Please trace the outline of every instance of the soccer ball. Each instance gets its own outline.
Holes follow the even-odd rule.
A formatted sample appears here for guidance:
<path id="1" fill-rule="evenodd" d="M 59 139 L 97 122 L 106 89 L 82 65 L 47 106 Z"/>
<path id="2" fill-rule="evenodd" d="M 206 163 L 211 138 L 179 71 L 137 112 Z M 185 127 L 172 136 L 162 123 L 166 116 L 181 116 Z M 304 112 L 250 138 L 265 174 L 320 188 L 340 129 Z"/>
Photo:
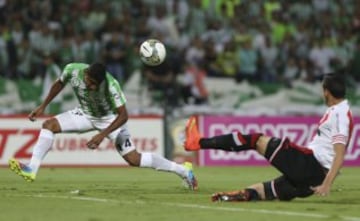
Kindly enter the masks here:
<path id="1" fill-rule="evenodd" d="M 165 60 L 166 54 L 166 49 L 163 43 L 156 39 L 149 39 L 145 41 L 140 45 L 140 57 L 143 62 L 148 65 L 152 66 L 156 66 L 160 64 Z"/>

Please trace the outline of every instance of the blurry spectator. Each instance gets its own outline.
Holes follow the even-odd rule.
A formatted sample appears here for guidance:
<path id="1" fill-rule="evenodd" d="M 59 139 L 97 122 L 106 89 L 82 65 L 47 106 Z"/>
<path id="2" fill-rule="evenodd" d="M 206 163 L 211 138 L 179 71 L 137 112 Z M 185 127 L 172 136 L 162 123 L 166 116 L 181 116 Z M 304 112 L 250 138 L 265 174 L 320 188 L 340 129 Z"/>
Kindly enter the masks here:
<path id="1" fill-rule="evenodd" d="M 223 51 L 217 54 L 217 56 L 214 68 L 215 68 L 215 73 L 217 77 L 230 77 L 235 78 L 238 71 L 238 65 L 239 67 L 237 56 L 236 48 L 236 44 L 233 39 L 232 41 L 227 42 Z"/>
<path id="2" fill-rule="evenodd" d="M 15 21 L 11 28 L 11 35 L 14 41 L 15 45 L 19 45 L 22 40 L 24 37 L 24 33 L 22 27 L 23 29 L 21 22 L 19 21 Z"/>
<path id="3" fill-rule="evenodd" d="M 266 1 L 263 3 L 263 7 L 265 12 L 266 19 L 269 23 L 273 18 L 273 16 L 274 12 L 282 10 L 281 9 L 281 5 L 280 1 L 276 0 L 268 0 L 270 1 Z"/>
<path id="4" fill-rule="evenodd" d="M 118 30 L 114 30 L 111 34 L 111 38 L 109 41 L 105 42 L 104 55 L 104 60 L 108 71 L 113 74 L 116 79 L 121 83 L 124 79 L 124 69 L 123 64 L 125 61 L 125 45 L 123 44 L 121 32 Z"/>
<path id="5" fill-rule="evenodd" d="M 314 41 L 313 40 L 313 44 L 311 50 L 310 48 L 309 57 L 310 61 L 311 61 L 315 71 L 315 78 L 319 80 L 320 79 L 321 79 L 324 74 L 331 73 L 333 69 L 332 69 L 331 65 L 334 60 L 336 57 L 334 50 L 330 47 L 326 45 L 325 44 L 324 39 L 318 39 Z"/>
<path id="6" fill-rule="evenodd" d="M 204 81 L 207 75 L 207 74 L 204 68 L 204 61 L 202 60 L 197 60 L 190 63 L 189 63 L 185 70 L 182 88 L 181 89 L 181 94 L 186 104 L 202 104 L 207 103 L 209 94 Z"/>
<path id="7" fill-rule="evenodd" d="M 334 20 L 334 25 L 337 27 L 350 27 L 351 23 L 351 14 L 347 11 L 346 4 L 340 4 L 339 7 L 338 15 L 333 18 Z"/>
<path id="8" fill-rule="evenodd" d="M 225 44 L 227 44 L 232 40 L 233 34 L 231 31 L 226 28 L 227 27 L 221 26 L 221 22 L 214 20 L 209 20 L 207 24 L 208 25 L 207 30 L 203 33 L 201 35 L 201 39 L 205 40 L 206 41 L 211 40 L 215 45 L 214 44 L 215 49 L 217 52 L 221 52 L 224 50 Z"/>
<path id="9" fill-rule="evenodd" d="M 44 1 L 39 1 L 38 3 L 38 7 L 42 15 L 41 15 L 43 20 L 47 20 L 50 21 L 50 18 L 53 12 L 54 8 L 53 5 L 55 4 L 51 1 L 53 0 L 42 0 Z"/>
<path id="10" fill-rule="evenodd" d="M 296 27 L 289 21 L 289 17 L 277 11 L 278 12 L 274 13 L 273 19 L 271 23 L 272 36 L 272 40 L 273 40 L 275 44 L 277 44 L 283 41 L 286 36 L 291 35 L 291 36 L 295 34 L 293 33 L 296 33 Z"/>
<path id="11" fill-rule="evenodd" d="M 359 32 L 360 34 L 360 2 L 358 1 L 355 2 L 356 6 L 352 20 L 352 28 L 353 32 L 358 34 Z"/>
<path id="12" fill-rule="evenodd" d="M 247 4 L 249 4 L 248 8 L 249 12 L 249 16 L 252 18 L 255 18 L 261 16 L 263 9 L 261 0 L 252 0 Z"/>
<path id="13" fill-rule="evenodd" d="M 248 26 L 246 24 L 239 22 L 234 22 L 233 27 L 234 25 L 234 39 L 236 43 L 241 42 L 242 42 L 248 39 L 250 35 L 249 32 Z"/>
<path id="14" fill-rule="evenodd" d="M 127 2 L 129 2 L 129 8 L 123 8 L 123 11 L 129 10 L 131 15 L 131 17 L 138 19 L 140 17 L 144 15 L 144 10 L 148 10 L 148 8 L 144 3 L 142 0 L 132 0 Z M 118 2 L 120 1 L 116 0 L 114 1 Z M 126 1 L 122 1 L 120 2 L 124 2 Z"/>
<path id="15" fill-rule="evenodd" d="M 144 17 L 138 19 L 136 24 L 137 26 L 136 30 L 134 32 L 134 37 L 136 42 L 142 42 L 146 40 L 151 34 L 151 30 L 147 27 L 146 22 L 147 24 L 147 19 Z"/>
<path id="16" fill-rule="evenodd" d="M 7 4 L 6 0 L 1 0 L 0 3 L 0 18 L 1 20 L 5 20 L 5 13 Z"/>
<path id="17" fill-rule="evenodd" d="M 190 45 L 186 48 L 185 55 L 185 61 L 190 64 L 192 64 L 196 62 L 196 61 L 203 60 L 205 51 L 204 52 L 203 44 L 200 38 L 198 37 L 194 37 Z"/>
<path id="18" fill-rule="evenodd" d="M 311 4 L 310 5 L 311 0 L 304 0 L 300 1 L 294 1 L 294 2 L 290 7 L 290 13 L 292 17 L 301 22 L 309 20 L 311 17 L 313 12 L 313 8 Z"/>
<path id="19" fill-rule="evenodd" d="M 84 10 L 82 15 L 80 18 L 80 23 L 83 29 L 83 31 L 87 31 L 98 32 L 105 23 L 107 18 L 106 9 L 107 3 L 103 2 L 96 3 L 96 0 L 93 4 L 93 8 L 92 6 L 89 10 Z"/>
<path id="20" fill-rule="evenodd" d="M 340 35 L 337 40 L 337 44 L 334 49 L 337 62 L 336 62 L 337 64 L 336 69 L 341 69 L 343 70 L 347 68 L 349 64 L 349 60 L 351 59 L 352 54 L 350 47 L 349 49 L 347 44 L 346 46 L 345 36 L 344 35 Z"/>
<path id="21" fill-rule="evenodd" d="M 330 9 L 330 1 L 328 0 L 312 0 L 312 4 L 315 11 L 315 13 L 319 13 L 324 12 Z"/>
<path id="22" fill-rule="evenodd" d="M 73 53 L 72 48 L 73 37 L 71 36 L 64 36 L 61 43 L 61 46 L 58 52 L 61 62 L 61 66 L 64 67 L 64 66 L 72 61 L 74 61 L 74 57 L 75 57 Z"/>
<path id="23" fill-rule="evenodd" d="M 90 63 L 90 64 L 100 60 L 101 42 L 97 39 L 92 31 L 86 31 L 84 35 L 84 39 L 81 43 L 80 47 L 81 49 L 85 54 L 84 62 L 86 63 Z"/>
<path id="24" fill-rule="evenodd" d="M 284 68 L 284 70 L 281 76 L 282 80 L 285 84 L 288 87 L 292 87 L 292 82 L 296 79 L 297 79 L 299 75 L 299 71 L 298 67 L 296 63 L 296 59 L 293 57 L 289 57 L 287 60 L 287 62 Z"/>
<path id="25" fill-rule="evenodd" d="M 41 63 L 42 58 L 40 57 L 44 54 L 49 52 L 52 53 L 56 50 L 58 49 L 58 43 L 55 38 L 54 34 L 50 28 L 49 29 L 48 23 L 44 22 L 35 22 L 34 24 L 34 28 L 29 34 L 29 39 L 33 48 L 35 53 L 39 56 L 39 60 Z"/>
<path id="26" fill-rule="evenodd" d="M 144 65 L 142 70 L 145 84 L 151 96 L 152 101 L 153 105 L 155 103 L 162 105 L 166 105 L 175 106 L 178 104 L 177 88 L 176 83 L 176 77 L 177 73 L 175 73 L 172 66 L 173 62 L 169 56 L 167 56 L 164 62 L 157 66 L 150 66 Z"/>
<path id="27" fill-rule="evenodd" d="M 124 81 L 128 81 L 127 80 L 134 72 L 135 71 L 140 70 L 142 66 L 142 62 L 140 58 L 139 57 L 139 48 L 140 44 L 138 44 L 135 40 L 133 35 L 129 32 L 124 32 L 124 37 L 123 39 L 125 47 L 125 52 L 126 54 L 124 62 Z M 136 45 L 135 47 L 132 45 Z"/>
<path id="28" fill-rule="evenodd" d="M 8 77 L 12 78 L 16 78 L 18 74 L 16 71 L 17 69 L 17 63 L 18 59 L 17 55 L 17 51 L 15 43 L 13 39 L 11 31 L 8 26 L 4 24 L 0 24 L 0 37 L 1 63 L 0 67 L 4 68 L 4 70 L 3 74 L 4 74 Z"/>
<path id="29" fill-rule="evenodd" d="M 294 39 L 290 34 L 286 34 L 284 37 L 283 41 L 281 41 L 278 45 L 279 52 L 278 61 L 278 67 L 280 70 L 280 72 L 282 72 L 287 63 L 288 59 L 291 57 L 296 57 L 297 51 L 297 47 L 296 43 Z"/>
<path id="30" fill-rule="evenodd" d="M 166 2 L 167 12 L 167 16 L 174 17 L 176 22 L 178 26 L 179 27 L 183 29 L 186 25 L 186 19 L 188 15 L 190 9 L 189 8 L 189 4 L 187 0 L 167 0 Z"/>
<path id="31" fill-rule="evenodd" d="M 76 34 L 76 35 L 72 37 L 71 44 L 71 50 L 72 56 L 74 59 L 74 61 L 80 62 L 84 62 L 86 58 L 86 53 L 85 48 L 82 47 L 84 39 L 84 35 L 82 31 Z"/>
<path id="32" fill-rule="evenodd" d="M 310 61 L 306 58 L 300 58 L 298 62 L 299 75 L 299 79 L 305 82 L 313 83 L 314 81 L 314 75 L 312 65 Z"/>
<path id="33" fill-rule="evenodd" d="M 306 58 L 308 57 L 309 49 L 310 36 L 310 31 L 306 26 L 308 25 L 304 22 L 300 22 L 297 24 L 296 31 L 293 36 L 296 44 L 295 49 L 295 51 L 296 57 L 301 58 Z"/>
<path id="34" fill-rule="evenodd" d="M 217 55 L 214 44 L 211 40 L 207 40 L 209 41 L 204 41 L 204 52 L 205 50 L 204 57 L 205 69 L 208 74 L 208 76 L 221 76 L 217 69 L 216 65 Z"/>
<path id="35" fill-rule="evenodd" d="M 148 18 L 147 25 L 148 29 L 151 30 L 153 35 L 159 35 L 164 36 L 164 37 L 163 41 L 168 45 L 174 46 L 178 43 L 179 37 L 179 32 L 175 23 L 174 17 L 170 16 L 167 16 L 165 7 L 162 5 L 157 5 L 155 12 L 155 16 L 151 16 Z"/>
<path id="36" fill-rule="evenodd" d="M 17 72 L 19 73 L 20 77 L 27 78 L 34 78 L 35 76 L 34 69 L 33 71 L 32 63 L 33 51 L 29 41 L 26 37 L 22 39 L 17 48 L 18 59 Z"/>
<path id="37" fill-rule="evenodd" d="M 237 51 L 238 59 L 238 65 L 239 63 L 238 72 L 236 78 L 237 81 L 247 80 L 251 82 L 256 82 L 260 80 L 259 78 L 258 71 L 258 54 L 256 50 L 252 47 L 252 43 L 251 38 L 246 38 L 248 39 L 244 39 Z"/>
<path id="38" fill-rule="evenodd" d="M 0 40 L 0 72 L 1 76 L 5 76 L 6 70 L 7 72 L 8 56 L 6 50 L 6 42 L 5 40 L 1 35 Z"/>
<path id="39" fill-rule="evenodd" d="M 260 24 L 259 27 L 259 29 L 255 31 L 254 36 L 252 41 L 252 45 L 255 50 L 260 51 L 261 49 L 265 47 L 266 41 L 266 35 L 268 35 L 269 31 L 269 27 L 265 24 Z"/>
<path id="40" fill-rule="evenodd" d="M 227 21 L 235 16 L 235 8 L 240 5 L 241 1 L 242 0 L 217 0 L 216 3 L 215 8 L 217 16 L 221 18 L 225 18 Z"/>
<path id="41" fill-rule="evenodd" d="M 56 50 L 58 50 L 60 42 L 57 42 L 55 38 L 54 33 L 50 29 L 47 22 L 42 22 L 37 21 L 33 22 L 33 28 L 29 33 L 29 38 L 33 51 L 33 56 L 32 61 L 33 59 L 35 69 L 35 73 L 43 73 L 45 68 L 42 60 L 42 56 L 47 53 L 55 53 Z"/>
<path id="42" fill-rule="evenodd" d="M 207 17 L 206 10 L 203 9 L 201 4 L 202 0 L 190 0 L 190 10 L 187 19 L 186 26 L 188 29 L 187 31 L 190 36 L 199 36 L 206 31 L 207 23 Z"/>
<path id="43" fill-rule="evenodd" d="M 320 34 L 320 38 L 322 39 L 323 43 L 324 46 L 333 48 L 334 47 L 336 46 L 337 42 L 337 38 L 336 31 L 335 27 L 333 27 L 325 25 L 326 26 L 322 27 Z"/>
<path id="44" fill-rule="evenodd" d="M 349 71 L 350 75 L 358 82 L 360 82 L 360 37 L 358 37 L 356 44 L 356 49 L 354 53 L 350 62 Z"/>
<path id="45" fill-rule="evenodd" d="M 25 19 L 28 23 L 28 24 L 32 24 L 34 22 L 39 22 L 43 19 L 42 18 L 43 13 L 42 15 L 41 9 L 39 6 L 39 1 L 29 1 L 27 5 L 26 6 L 26 10 L 23 11 L 23 15 Z"/>
<path id="46" fill-rule="evenodd" d="M 266 36 L 265 41 L 265 45 L 260 51 L 260 58 L 261 76 L 264 82 L 273 82 L 276 80 L 277 76 L 277 69 L 279 65 L 278 61 L 279 55 L 279 50 L 273 42 L 270 36 Z"/>

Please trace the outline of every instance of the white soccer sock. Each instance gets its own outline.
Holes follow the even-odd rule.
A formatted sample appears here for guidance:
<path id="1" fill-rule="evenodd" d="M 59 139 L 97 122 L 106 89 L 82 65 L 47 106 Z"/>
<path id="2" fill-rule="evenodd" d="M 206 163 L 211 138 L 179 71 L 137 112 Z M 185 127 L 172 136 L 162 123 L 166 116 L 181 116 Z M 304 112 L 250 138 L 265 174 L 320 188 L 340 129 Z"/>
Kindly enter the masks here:
<path id="1" fill-rule="evenodd" d="M 172 161 L 170 161 L 159 155 L 151 153 L 141 153 L 140 167 L 147 167 L 162 171 L 172 172 L 177 174 L 178 175 L 183 178 L 186 177 L 188 172 L 186 168 L 182 165 L 176 163 Z"/>
<path id="2" fill-rule="evenodd" d="M 36 174 L 41 164 L 41 162 L 44 158 L 49 150 L 51 149 L 54 139 L 54 133 L 51 131 L 47 129 L 41 129 L 36 143 L 33 148 L 33 151 L 29 167 L 33 170 Z"/>

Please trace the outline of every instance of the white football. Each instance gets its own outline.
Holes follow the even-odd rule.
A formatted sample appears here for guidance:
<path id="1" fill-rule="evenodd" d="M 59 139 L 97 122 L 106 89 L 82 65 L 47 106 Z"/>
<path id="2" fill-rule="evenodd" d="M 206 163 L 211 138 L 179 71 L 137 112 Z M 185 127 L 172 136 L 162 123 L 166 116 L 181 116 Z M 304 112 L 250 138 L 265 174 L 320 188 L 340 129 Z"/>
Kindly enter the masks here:
<path id="1" fill-rule="evenodd" d="M 140 57 L 143 62 L 148 65 L 152 66 L 156 66 L 160 64 L 165 60 L 166 54 L 166 49 L 163 43 L 156 39 L 149 39 L 145 41 L 140 45 Z"/>

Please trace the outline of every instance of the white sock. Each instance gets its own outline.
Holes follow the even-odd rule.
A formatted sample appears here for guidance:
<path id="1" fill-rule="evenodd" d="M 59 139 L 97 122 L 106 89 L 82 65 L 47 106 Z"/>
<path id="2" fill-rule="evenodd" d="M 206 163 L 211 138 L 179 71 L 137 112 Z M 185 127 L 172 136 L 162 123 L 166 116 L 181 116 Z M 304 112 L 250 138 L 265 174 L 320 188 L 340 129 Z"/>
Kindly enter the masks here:
<path id="1" fill-rule="evenodd" d="M 41 129 L 36 143 L 33 148 L 33 151 L 31 159 L 29 166 L 33 171 L 36 174 L 41 164 L 42 159 L 43 160 L 47 153 L 51 148 L 54 140 L 54 136 L 53 132 L 47 129 Z"/>
<path id="2" fill-rule="evenodd" d="M 186 168 L 182 165 L 176 163 L 172 161 L 170 161 L 159 155 L 151 153 L 141 153 L 140 167 L 146 167 L 151 168 L 162 171 L 172 172 L 177 174 L 178 175 L 183 178 L 186 177 L 188 172 Z"/>

